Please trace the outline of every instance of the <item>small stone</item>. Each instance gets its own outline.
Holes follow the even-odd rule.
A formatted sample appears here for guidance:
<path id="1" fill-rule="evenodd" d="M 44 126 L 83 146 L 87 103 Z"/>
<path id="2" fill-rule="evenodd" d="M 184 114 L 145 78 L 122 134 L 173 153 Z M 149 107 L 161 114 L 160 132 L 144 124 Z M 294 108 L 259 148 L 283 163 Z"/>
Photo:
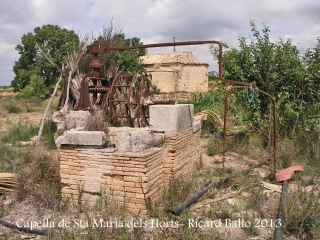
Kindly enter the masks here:
<path id="1" fill-rule="evenodd" d="M 314 186 L 309 186 L 305 188 L 305 191 L 308 193 L 310 193 L 312 190 L 313 192 Z"/>
<path id="2" fill-rule="evenodd" d="M 231 205 L 234 206 L 236 203 L 236 199 L 232 198 L 228 199 L 227 198 L 227 202 Z"/>
<path id="3" fill-rule="evenodd" d="M 6 206 L 11 204 L 12 203 L 12 199 L 8 199 L 2 203 L 4 204 L 2 205 L 5 205 Z"/>
<path id="4" fill-rule="evenodd" d="M 47 214 L 43 217 L 46 219 L 51 219 L 52 218 L 52 214 L 48 213 L 50 214 Z"/>
<path id="5" fill-rule="evenodd" d="M 36 237 L 37 236 L 24 235 L 20 235 L 20 239 L 35 239 Z"/>
<path id="6" fill-rule="evenodd" d="M 215 212 L 219 217 L 222 213 L 222 211 L 215 211 Z"/>
<path id="7" fill-rule="evenodd" d="M 242 192 L 241 195 L 246 198 L 250 196 L 251 196 L 251 194 L 247 192 Z"/>

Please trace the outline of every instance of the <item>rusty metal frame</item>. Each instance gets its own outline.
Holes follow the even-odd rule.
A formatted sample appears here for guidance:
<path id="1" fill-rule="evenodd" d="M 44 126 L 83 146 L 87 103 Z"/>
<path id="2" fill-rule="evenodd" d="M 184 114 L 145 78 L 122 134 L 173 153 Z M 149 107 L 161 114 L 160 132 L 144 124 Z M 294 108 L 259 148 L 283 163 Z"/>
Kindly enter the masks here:
<path id="1" fill-rule="evenodd" d="M 276 171 L 276 164 L 277 144 L 277 131 L 276 112 L 276 102 L 273 96 L 272 96 L 268 93 L 257 88 L 256 89 L 256 84 L 257 83 L 253 82 L 252 86 L 254 90 L 259 92 L 265 95 L 271 99 L 273 106 L 273 139 L 273 148 L 274 146 L 273 155 L 273 172 L 275 175 Z M 246 89 L 246 88 L 250 89 L 250 86 L 233 86 L 227 90 L 225 98 L 224 117 L 223 136 L 223 165 L 225 161 L 226 143 L 226 138 L 227 136 L 226 131 L 227 121 L 228 103 L 228 99 L 230 92 L 234 89 Z"/>
<path id="2" fill-rule="evenodd" d="M 117 51 L 133 49 L 148 48 L 166 47 L 173 46 L 182 46 L 197 45 L 210 44 L 214 44 L 218 45 L 219 49 L 219 53 L 218 62 L 219 66 L 218 69 L 219 79 L 224 82 L 232 84 L 236 84 L 246 86 L 250 86 L 250 83 L 243 82 L 232 80 L 224 79 L 222 75 L 223 68 L 222 67 L 222 51 L 223 47 L 221 43 L 219 41 L 211 40 L 208 40 L 204 41 L 192 41 L 178 42 L 164 43 L 154 44 L 138 45 L 132 46 L 114 47 L 110 47 L 109 49 L 109 46 L 104 49 L 105 54 L 106 53 L 110 51 Z"/>

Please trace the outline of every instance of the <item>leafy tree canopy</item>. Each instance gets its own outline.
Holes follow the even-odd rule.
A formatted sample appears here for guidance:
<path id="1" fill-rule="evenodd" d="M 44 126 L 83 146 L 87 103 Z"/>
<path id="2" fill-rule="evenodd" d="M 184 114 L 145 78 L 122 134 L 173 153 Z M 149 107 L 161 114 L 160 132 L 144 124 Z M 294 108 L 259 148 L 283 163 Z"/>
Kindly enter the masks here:
<path id="1" fill-rule="evenodd" d="M 144 66 L 141 61 L 139 57 L 144 55 L 146 54 L 146 50 L 142 48 L 143 49 L 134 49 L 122 51 L 117 52 L 117 63 L 119 67 L 119 71 L 125 71 L 129 73 L 135 73 L 139 71 L 140 70 L 144 70 Z M 119 37 L 123 39 L 123 46 L 132 46 L 141 45 L 144 43 L 140 42 L 140 38 L 134 37 L 125 39 L 125 35 L 120 33 Z"/>
<path id="2" fill-rule="evenodd" d="M 15 76 L 11 84 L 15 92 L 16 91 L 22 91 L 30 82 L 36 76 L 40 77 L 46 87 L 50 86 L 51 84 L 55 83 L 60 74 L 56 68 L 50 64 L 38 50 L 35 43 L 37 43 L 48 57 L 56 64 L 60 66 L 68 52 L 72 52 L 74 48 L 79 42 L 78 36 L 73 30 L 62 29 L 58 26 L 54 25 L 44 25 L 44 26 L 35 28 L 33 33 L 24 34 L 21 39 L 21 44 L 16 45 L 16 50 L 19 52 L 20 56 L 19 60 L 15 62 L 13 69 Z"/>
<path id="3" fill-rule="evenodd" d="M 280 125 L 280 134 L 286 134 L 294 132 L 301 125 L 310 123 L 305 114 L 312 104 L 316 104 L 320 101 L 318 92 L 320 91 L 319 70 L 320 48 L 318 43 L 316 48 L 308 50 L 303 59 L 296 46 L 292 45 L 292 40 L 280 38 L 274 44 L 270 39 L 270 29 L 264 24 L 261 33 L 257 28 L 254 22 L 250 20 L 250 24 L 253 37 L 249 39 L 242 37 L 239 38 L 239 48 L 231 47 L 224 43 L 223 62 L 223 72 L 224 78 L 247 82 L 251 82 L 256 81 L 258 88 L 267 92 L 276 98 L 277 103 L 278 121 Z M 245 107 L 247 111 L 251 112 L 250 117 L 255 126 L 261 129 L 269 121 L 270 111 L 268 98 L 257 95 L 253 103 L 245 105 L 240 98 L 238 99 Z M 216 48 L 211 48 L 211 53 L 217 57 L 218 52 Z M 243 93 L 234 93 L 239 97 Z M 244 102 L 247 96 L 242 96 Z"/>

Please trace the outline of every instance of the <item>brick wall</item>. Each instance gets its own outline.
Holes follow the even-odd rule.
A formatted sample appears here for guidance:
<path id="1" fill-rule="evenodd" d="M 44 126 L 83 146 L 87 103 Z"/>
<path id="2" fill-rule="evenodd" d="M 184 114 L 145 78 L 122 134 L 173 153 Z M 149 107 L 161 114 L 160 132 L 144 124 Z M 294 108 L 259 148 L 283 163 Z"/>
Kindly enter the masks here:
<path id="1" fill-rule="evenodd" d="M 146 199 L 150 198 L 152 203 L 156 203 L 161 199 L 164 188 L 169 186 L 169 180 L 191 172 L 193 164 L 199 159 L 199 150 L 200 130 L 190 127 L 179 132 L 164 132 L 165 144 L 160 147 L 153 147 L 138 153 L 128 152 L 123 153 L 118 152 L 116 148 L 109 148 L 89 146 L 61 145 L 60 150 L 60 167 L 61 181 L 63 185 L 62 192 L 64 196 L 69 196 L 75 200 L 79 199 L 79 192 L 90 201 L 102 193 L 112 197 L 117 203 L 125 205 L 131 213 L 136 214 L 147 215 Z"/>
<path id="2" fill-rule="evenodd" d="M 164 167 L 164 182 L 167 187 L 171 179 L 180 177 L 192 171 L 193 164 L 199 159 L 199 151 L 200 131 L 193 133 L 192 129 L 188 128 L 180 132 L 166 132 L 165 137 L 166 147 L 166 151 Z"/>

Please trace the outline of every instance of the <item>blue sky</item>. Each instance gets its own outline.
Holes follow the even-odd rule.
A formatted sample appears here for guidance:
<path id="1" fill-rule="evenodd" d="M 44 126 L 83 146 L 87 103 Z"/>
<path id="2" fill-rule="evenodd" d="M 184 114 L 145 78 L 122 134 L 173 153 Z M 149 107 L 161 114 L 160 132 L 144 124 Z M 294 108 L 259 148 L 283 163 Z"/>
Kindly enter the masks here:
<path id="1" fill-rule="evenodd" d="M 91 33 L 97 35 L 101 32 L 104 24 L 109 25 L 112 19 L 115 27 L 122 30 L 126 37 L 140 37 L 145 44 L 151 43 L 170 42 L 175 37 L 177 41 L 206 40 L 214 40 L 223 41 L 236 47 L 238 43 L 237 39 L 241 36 L 250 38 L 250 31 L 249 20 L 253 18 L 260 30 L 265 22 L 271 30 L 271 40 L 276 41 L 279 37 L 292 38 L 294 44 L 303 52 L 310 47 L 314 47 L 320 34 L 320 0 L 263 0 L 248 0 L 244 1 L 234 0 L 140 0 L 133 1 L 125 0 L 36 0 L 2 0 L 0 12 L 0 85 L 9 85 L 14 76 L 12 69 L 14 62 L 18 60 L 19 55 L 15 49 L 16 45 L 20 43 L 22 35 L 32 31 L 36 27 L 48 24 L 58 25 L 62 28 L 71 29 L 80 34 Z M 210 70 L 215 70 L 216 65 L 209 52 L 207 45 L 187 47 L 177 47 L 175 51 L 192 51 L 199 60 L 210 64 Z M 161 49 L 157 48 L 148 51 L 152 53 L 170 51 L 174 48 Z"/>

